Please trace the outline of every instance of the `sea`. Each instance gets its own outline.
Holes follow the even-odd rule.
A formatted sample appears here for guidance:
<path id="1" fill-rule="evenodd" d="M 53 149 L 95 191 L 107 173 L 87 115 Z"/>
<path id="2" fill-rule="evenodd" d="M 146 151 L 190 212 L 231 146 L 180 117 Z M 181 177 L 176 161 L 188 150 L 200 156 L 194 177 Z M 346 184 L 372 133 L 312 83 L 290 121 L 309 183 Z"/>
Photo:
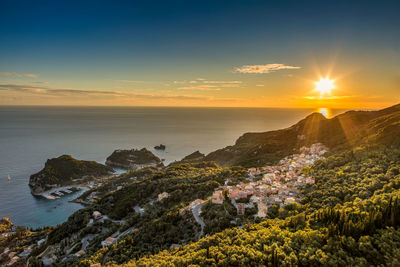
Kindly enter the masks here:
<path id="1" fill-rule="evenodd" d="M 34 228 L 60 224 L 65 221 L 74 212 L 82 207 L 80 204 L 69 202 L 83 192 L 72 193 L 56 200 L 49 200 L 33 196 L 28 185 L 29 177 L 43 168 L 47 159 L 66 154 L 82 160 L 93 160 L 102 164 L 115 149 L 147 148 L 160 158 L 165 159 L 165 164 L 178 160 L 197 150 L 205 154 L 235 143 L 236 139 L 247 132 L 260 132 L 288 127 L 313 112 L 318 111 L 326 115 L 327 109 L 316 110 L 308 109 L 237 108 L 200 108 L 166 107 L 76 107 L 32 106 L 0 106 L 0 217 L 9 217 L 14 224 Z M 153 146 L 161 144 L 166 145 L 166 151 L 156 151 Z M 329 110 L 331 116 L 343 111 Z"/>

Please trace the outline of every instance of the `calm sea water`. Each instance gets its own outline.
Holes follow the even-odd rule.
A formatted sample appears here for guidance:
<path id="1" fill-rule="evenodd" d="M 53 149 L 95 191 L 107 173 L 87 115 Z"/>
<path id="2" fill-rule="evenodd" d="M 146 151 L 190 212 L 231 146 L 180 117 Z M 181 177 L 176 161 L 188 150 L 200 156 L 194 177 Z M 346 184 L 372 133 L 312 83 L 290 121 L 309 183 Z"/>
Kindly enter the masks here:
<path id="1" fill-rule="evenodd" d="M 78 159 L 93 160 L 104 163 L 107 156 L 119 148 L 125 149 L 146 147 L 168 163 L 181 158 L 197 150 L 206 153 L 233 144 L 238 137 L 246 132 L 258 132 L 288 127 L 313 111 L 304 109 L 257 109 L 235 108 L 167 108 L 133 107 L 6 107 L 2 106 L 0 112 L 0 217 L 10 217 L 15 224 L 33 227 L 59 224 L 66 220 L 72 213 L 82 207 L 78 204 L 67 202 L 78 195 L 69 195 L 58 200 L 48 200 L 32 197 L 28 184 L 30 175 L 42 169 L 46 160 L 64 154 L 69 154 Z M 154 151 L 153 147 L 161 143 L 167 146 L 165 152 Z M 12 177 L 11 181 L 7 180 L 8 174 Z"/>

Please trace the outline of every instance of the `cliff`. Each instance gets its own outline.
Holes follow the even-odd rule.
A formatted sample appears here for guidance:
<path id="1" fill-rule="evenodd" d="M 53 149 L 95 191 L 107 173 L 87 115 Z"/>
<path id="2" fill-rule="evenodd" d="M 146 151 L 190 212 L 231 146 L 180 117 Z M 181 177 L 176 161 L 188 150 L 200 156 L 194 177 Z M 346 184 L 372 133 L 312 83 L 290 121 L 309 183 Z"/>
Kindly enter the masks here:
<path id="1" fill-rule="evenodd" d="M 388 145 L 398 144 L 400 141 L 400 136 L 397 134 L 400 130 L 400 104 L 378 111 L 349 111 L 330 119 L 325 118 L 321 113 L 313 113 L 289 128 L 259 133 L 247 133 L 240 137 L 234 145 L 226 147 L 210 153 L 203 159 L 206 161 L 214 161 L 223 166 L 241 165 L 246 167 L 253 166 L 260 166 L 266 164 L 271 164 L 284 157 L 291 154 L 303 146 L 308 146 L 314 143 L 320 142 L 327 146 L 333 151 L 341 151 L 362 144 L 370 143 Z"/>
<path id="2" fill-rule="evenodd" d="M 93 161 L 87 161 L 74 159 L 69 155 L 63 155 L 59 157 L 47 160 L 43 169 L 39 172 L 30 176 L 29 184 L 32 194 L 37 194 L 52 188 L 70 184 L 77 183 L 73 180 L 87 180 L 96 177 L 106 176 L 112 174 L 113 170 L 109 167 Z"/>
<path id="3" fill-rule="evenodd" d="M 127 169 L 131 168 L 135 168 L 143 166 L 155 166 L 161 163 L 161 160 L 151 152 L 145 148 L 139 149 L 141 150 L 136 149 L 126 150 L 116 150 L 108 157 L 106 161 L 106 165 Z"/>

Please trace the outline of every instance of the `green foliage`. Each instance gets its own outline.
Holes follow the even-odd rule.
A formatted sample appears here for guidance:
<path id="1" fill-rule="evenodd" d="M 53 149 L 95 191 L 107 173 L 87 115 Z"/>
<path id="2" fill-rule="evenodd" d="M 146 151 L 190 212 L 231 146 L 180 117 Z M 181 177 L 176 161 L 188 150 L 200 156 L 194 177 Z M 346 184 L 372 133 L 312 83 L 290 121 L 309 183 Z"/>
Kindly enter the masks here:
<path id="1" fill-rule="evenodd" d="M 155 163 L 159 163 L 162 161 L 150 151 L 145 148 L 143 148 L 139 150 L 138 149 L 124 150 L 116 150 L 108 157 L 107 158 L 107 164 L 112 165 L 123 167 L 127 168 L 132 167 L 137 164 L 137 165 Z"/>
<path id="2" fill-rule="evenodd" d="M 30 185 L 35 187 L 40 186 L 44 188 L 46 184 L 58 184 L 62 185 L 71 184 L 73 179 L 80 179 L 86 176 L 95 176 L 95 177 L 108 175 L 113 172 L 112 168 L 103 165 L 93 161 L 87 161 L 79 160 L 75 159 L 68 155 L 63 155 L 57 158 L 50 159 L 46 161 L 44 169 L 30 177 Z"/>
<path id="3" fill-rule="evenodd" d="M 276 206 L 269 208 L 268 215 L 272 218 L 257 224 L 247 225 L 242 228 L 230 228 L 187 245 L 176 250 L 163 251 L 155 255 L 140 257 L 123 266 L 192 265 L 249 266 L 278 266 L 283 265 L 310 266 L 339 266 L 396 265 L 400 264 L 400 187 L 400 151 L 394 148 L 388 149 L 381 147 L 364 147 L 349 152 L 332 155 L 324 161 L 320 161 L 311 170 L 317 181 L 305 199 L 302 206 L 295 204 L 286 206 L 283 210 Z M 204 216 L 221 216 L 216 219 L 224 222 L 224 206 L 207 203 L 203 208 Z"/>
<path id="4" fill-rule="evenodd" d="M 5 217 L 3 217 L 0 221 L 0 233 L 3 233 L 11 228 L 13 225 L 10 220 L 9 218 Z"/>
<path id="5" fill-rule="evenodd" d="M 331 119 L 327 119 L 319 113 L 314 113 L 289 128 L 261 133 L 247 133 L 242 136 L 236 141 L 235 145 L 220 149 L 207 155 L 204 160 L 211 161 L 215 161 L 222 166 L 227 166 L 238 165 L 249 167 L 268 165 L 275 163 L 284 157 L 293 153 L 303 146 L 308 146 L 314 143 L 322 143 L 328 147 L 333 151 L 341 151 L 356 147 L 363 144 L 381 144 L 387 146 L 400 146 L 400 104 L 383 110 L 377 111 L 350 111 L 339 115 Z M 301 135 L 305 139 L 298 139 Z"/>

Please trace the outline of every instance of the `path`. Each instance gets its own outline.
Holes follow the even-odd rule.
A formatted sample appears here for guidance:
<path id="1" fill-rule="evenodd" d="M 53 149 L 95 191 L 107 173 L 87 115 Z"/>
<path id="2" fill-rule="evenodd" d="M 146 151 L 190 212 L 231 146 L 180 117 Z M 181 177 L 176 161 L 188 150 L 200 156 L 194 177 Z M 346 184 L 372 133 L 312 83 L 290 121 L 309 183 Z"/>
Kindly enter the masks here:
<path id="1" fill-rule="evenodd" d="M 201 228 L 201 232 L 200 233 L 199 238 L 203 236 L 204 232 L 205 223 L 204 222 L 200 216 L 200 212 L 202 207 L 204 204 L 205 203 L 201 203 L 201 204 L 194 206 L 192 210 L 193 215 L 197 223 L 200 224 Z"/>

